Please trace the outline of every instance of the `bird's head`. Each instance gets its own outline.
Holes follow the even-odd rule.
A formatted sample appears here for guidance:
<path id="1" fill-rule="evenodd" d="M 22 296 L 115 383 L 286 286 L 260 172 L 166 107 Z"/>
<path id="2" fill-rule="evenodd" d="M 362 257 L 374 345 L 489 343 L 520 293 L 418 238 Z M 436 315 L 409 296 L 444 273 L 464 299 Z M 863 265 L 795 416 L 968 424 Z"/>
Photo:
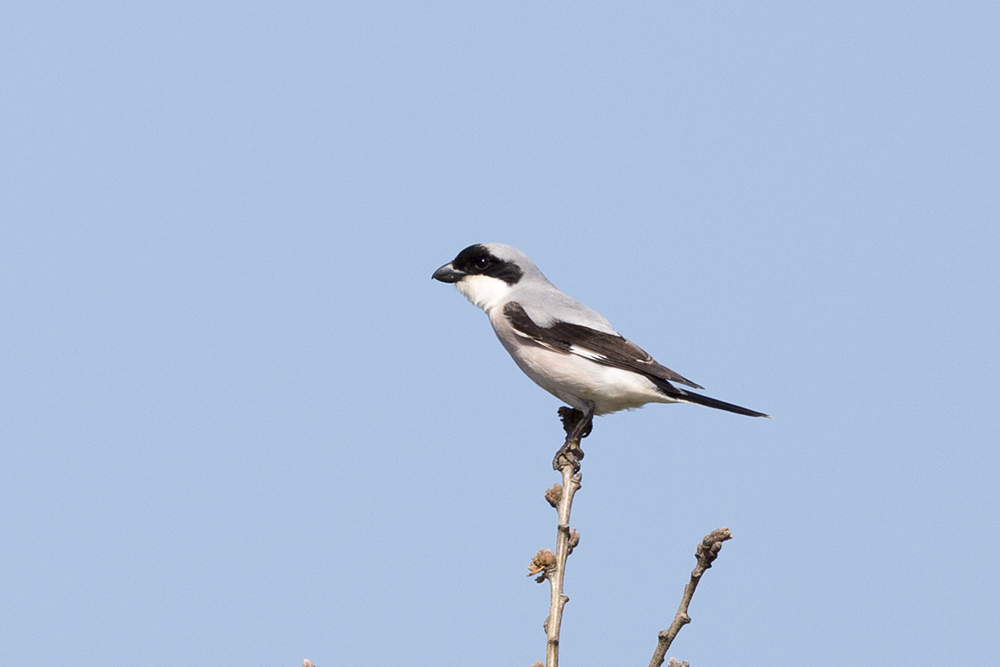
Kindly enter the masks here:
<path id="1" fill-rule="evenodd" d="M 446 264 L 435 271 L 431 278 L 447 283 L 454 283 L 460 292 L 476 305 L 487 311 L 493 307 L 506 301 L 512 290 L 526 279 L 544 278 L 531 260 L 522 252 L 511 246 L 495 243 L 484 243 L 470 246 L 461 251 L 450 263 Z"/>

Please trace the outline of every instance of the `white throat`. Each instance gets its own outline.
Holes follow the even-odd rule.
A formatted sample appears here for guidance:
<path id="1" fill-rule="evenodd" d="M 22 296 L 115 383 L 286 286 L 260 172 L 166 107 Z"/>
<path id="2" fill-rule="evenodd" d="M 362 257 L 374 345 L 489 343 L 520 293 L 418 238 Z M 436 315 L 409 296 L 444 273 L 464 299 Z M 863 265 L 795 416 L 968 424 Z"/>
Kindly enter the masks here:
<path id="1" fill-rule="evenodd" d="M 510 291 L 511 287 L 501 280 L 493 277 L 481 275 L 466 275 L 463 279 L 456 283 L 456 288 L 474 304 L 489 313 L 492 308 L 506 301 Z"/>

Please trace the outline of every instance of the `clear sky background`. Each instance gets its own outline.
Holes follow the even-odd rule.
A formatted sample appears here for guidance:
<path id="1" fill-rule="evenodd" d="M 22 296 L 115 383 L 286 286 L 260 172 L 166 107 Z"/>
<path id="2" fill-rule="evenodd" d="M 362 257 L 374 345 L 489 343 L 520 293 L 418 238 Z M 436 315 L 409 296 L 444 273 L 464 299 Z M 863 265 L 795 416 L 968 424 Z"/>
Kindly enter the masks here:
<path id="1" fill-rule="evenodd" d="M 606 315 L 624 335 L 719 398 L 775 414 L 774 422 L 689 406 L 654 406 L 597 419 L 572 517 L 583 539 L 570 561 L 563 640 L 564 665 L 645 665 L 676 609 L 700 537 L 723 525 L 735 534 L 703 581 L 672 654 L 697 665 L 998 665 L 1000 450 L 1000 6 L 995 2 L 546 3 L 373 2 L 39 2 L 8 3 L 0 23 L 0 659 L 3 665 L 299 665 L 522 665 L 543 658 L 548 589 L 524 576 L 532 554 L 555 543 L 555 514 L 543 499 L 562 434 L 555 400 L 522 376 L 495 339 L 483 314 L 429 275 L 468 244 L 500 240 L 525 250 L 557 286 Z"/>

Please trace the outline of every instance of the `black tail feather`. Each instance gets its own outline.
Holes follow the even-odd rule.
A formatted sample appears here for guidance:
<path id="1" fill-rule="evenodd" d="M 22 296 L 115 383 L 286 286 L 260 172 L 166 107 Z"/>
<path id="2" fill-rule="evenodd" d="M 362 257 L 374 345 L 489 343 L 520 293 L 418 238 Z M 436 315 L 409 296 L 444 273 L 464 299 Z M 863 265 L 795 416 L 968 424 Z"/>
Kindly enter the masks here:
<path id="1" fill-rule="evenodd" d="M 670 397 L 680 402 L 690 403 L 722 410 L 742 415 L 756 417 L 761 417 L 773 419 L 771 415 L 759 412 L 699 394 L 680 389 L 668 384 L 665 386 L 659 384 L 661 391 Z"/>

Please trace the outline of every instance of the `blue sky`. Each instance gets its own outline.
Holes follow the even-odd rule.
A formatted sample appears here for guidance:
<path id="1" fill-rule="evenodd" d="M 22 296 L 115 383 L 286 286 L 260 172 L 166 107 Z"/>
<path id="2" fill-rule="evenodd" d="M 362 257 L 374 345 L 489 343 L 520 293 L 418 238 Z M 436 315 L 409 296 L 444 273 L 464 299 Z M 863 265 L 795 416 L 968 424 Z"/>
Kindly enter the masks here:
<path id="1" fill-rule="evenodd" d="M 749 419 L 693 406 L 658 406 L 597 419 L 572 520 L 583 539 L 569 562 L 563 664 L 645 664 L 674 613 L 700 537 L 722 525 L 735 533 L 699 589 L 686 627 L 669 653 L 697 665 L 996 664 L 1000 577 L 997 572 L 1000 366 L 1000 7 L 989 2 L 693 3 L 208 3 L 15 2 L 0 23 L 0 482 L 0 663 L 289 665 L 414 664 L 527 665 L 543 656 L 547 590 L 524 576 L 532 554 L 554 543 L 554 515 L 541 495 L 556 479 L 549 462 L 561 442 L 556 401 L 521 375 L 495 339 L 483 314 L 429 274 L 470 243 L 501 240 L 525 250 L 557 286 L 606 315 L 624 335 L 719 398 L 775 414 L 775 421 Z"/>

